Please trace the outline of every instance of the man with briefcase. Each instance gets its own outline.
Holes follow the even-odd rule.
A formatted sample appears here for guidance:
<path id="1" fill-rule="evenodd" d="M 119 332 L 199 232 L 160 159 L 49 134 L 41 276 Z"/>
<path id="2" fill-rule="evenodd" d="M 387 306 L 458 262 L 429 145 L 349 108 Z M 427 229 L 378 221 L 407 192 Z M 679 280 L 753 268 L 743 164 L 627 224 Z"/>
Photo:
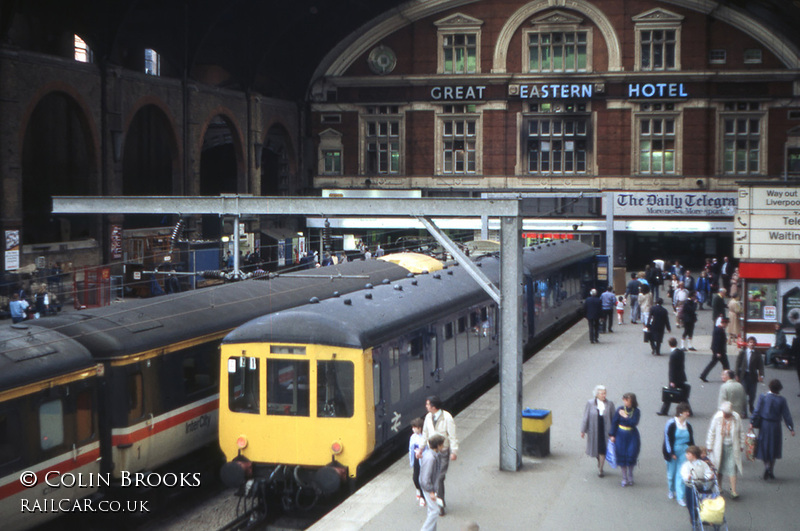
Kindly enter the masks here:
<path id="1" fill-rule="evenodd" d="M 688 402 L 690 391 L 690 386 L 687 382 L 685 370 L 685 353 L 683 349 L 677 347 L 679 341 L 674 337 L 669 337 L 668 344 L 672 349 L 669 360 L 669 387 L 662 387 L 662 405 L 661 409 L 657 414 L 661 416 L 668 416 L 671 403 Z"/>

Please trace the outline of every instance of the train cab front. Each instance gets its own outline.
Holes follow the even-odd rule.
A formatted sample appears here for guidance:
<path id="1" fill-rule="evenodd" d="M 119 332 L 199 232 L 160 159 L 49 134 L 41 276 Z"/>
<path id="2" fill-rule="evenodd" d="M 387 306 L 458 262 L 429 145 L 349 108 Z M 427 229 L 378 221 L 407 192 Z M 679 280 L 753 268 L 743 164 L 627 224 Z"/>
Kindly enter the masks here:
<path id="1" fill-rule="evenodd" d="M 243 491 L 260 490 L 265 497 L 278 498 L 285 509 L 309 509 L 321 498 L 333 495 L 355 478 L 357 467 L 374 448 L 374 425 L 367 411 L 367 404 L 372 405 L 372 386 L 365 385 L 371 376 L 370 358 L 361 350 L 315 345 L 299 345 L 251 343 L 247 344 L 223 344 L 221 360 L 223 365 L 220 392 L 220 445 L 228 461 L 221 470 L 222 480 L 230 487 L 243 486 Z"/>

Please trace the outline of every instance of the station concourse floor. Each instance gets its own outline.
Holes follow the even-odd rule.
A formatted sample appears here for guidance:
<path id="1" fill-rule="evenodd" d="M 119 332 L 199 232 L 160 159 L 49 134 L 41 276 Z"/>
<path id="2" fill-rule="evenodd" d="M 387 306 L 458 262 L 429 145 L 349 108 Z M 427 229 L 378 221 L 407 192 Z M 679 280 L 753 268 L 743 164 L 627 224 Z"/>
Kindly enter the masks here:
<path id="1" fill-rule="evenodd" d="M 539 458 L 523 456 L 521 469 L 513 473 L 499 470 L 499 384 L 455 417 L 460 445 L 458 459 L 450 464 L 446 480 L 448 513 L 437 522 L 439 531 L 459 531 L 476 522 L 482 530 L 547 530 L 640 529 L 664 530 L 691 529 L 687 509 L 667 498 L 666 471 L 661 449 L 664 426 L 669 417 L 658 416 L 662 386 L 667 385 L 669 348 L 665 338 L 682 334 L 669 307 L 672 333 L 666 332 L 661 357 L 651 356 L 649 346 L 643 342 L 642 324 L 630 325 L 627 312 L 624 326 L 614 325 L 614 333 L 601 334 L 599 344 L 589 344 L 586 320 L 581 320 L 525 363 L 523 371 L 523 408 L 551 409 L 550 456 Z M 729 530 L 796 530 L 800 489 L 800 437 L 792 437 L 784 425 L 783 457 L 775 464 L 776 480 L 763 481 L 763 463 L 744 460 L 744 474 L 738 481 L 739 500 L 730 500 L 728 478 L 720 486 L 726 498 L 726 518 Z M 384 530 L 415 530 L 421 527 L 427 511 L 416 503 L 407 455 L 401 458 L 309 529 L 316 531 Z M 596 384 L 604 384 L 615 407 L 620 406 L 622 393 L 635 392 L 642 415 L 639 427 L 642 443 L 634 486 L 622 488 L 620 470 L 605 466 L 605 478 L 598 478 L 596 460 L 585 454 L 585 440 L 580 438 L 580 422 L 584 408 Z M 718 363 L 705 384 L 698 377 L 710 359 L 711 311 L 699 311 L 693 344 L 698 352 L 686 352 L 686 373 L 692 387 L 690 400 L 694 415 L 690 418 L 697 445 L 705 445 L 708 424 L 716 409 L 722 367 Z M 767 368 L 765 381 L 780 378 L 795 423 L 800 421 L 800 402 L 796 370 Z M 727 351 L 731 364 L 735 364 L 737 348 L 730 344 Z M 759 384 L 759 393 L 766 392 L 766 384 Z M 426 411 L 420 403 L 420 416 Z"/>

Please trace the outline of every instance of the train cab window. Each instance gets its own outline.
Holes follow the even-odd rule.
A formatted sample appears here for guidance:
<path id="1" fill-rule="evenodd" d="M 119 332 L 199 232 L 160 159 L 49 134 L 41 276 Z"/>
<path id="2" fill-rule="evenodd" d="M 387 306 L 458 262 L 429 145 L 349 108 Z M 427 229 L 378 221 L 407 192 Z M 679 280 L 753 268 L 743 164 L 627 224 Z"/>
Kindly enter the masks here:
<path id="1" fill-rule="evenodd" d="M 254 357 L 238 356 L 228 358 L 228 405 L 231 412 L 259 414 L 260 410 L 259 367 L 259 359 Z"/>
<path id="2" fill-rule="evenodd" d="M 0 477 L 11 471 L 11 465 L 20 458 L 22 437 L 20 437 L 21 431 L 18 412 L 14 411 L 9 411 L 5 412 L 0 412 Z"/>
<path id="3" fill-rule="evenodd" d="M 92 398 L 92 392 L 89 390 L 84 390 L 77 395 L 76 402 L 76 441 L 81 442 L 86 441 L 91 438 L 94 433 Z"/>
<path id="4" fill-rule="evenodd" d="M 127 383 L 128 389 L 129 413 L 129 419 L 136 419 L 140 418 L 144 415 L 143 392 L 143 378 L 141 373 L 129 374 Z"/>
<path id="5" fill-rule="evenodd" d="M 422 388 L 424 381 L 424 367 L 422 346 L 423 346 L 422 336 L 417 336 L 410 341 L 408 349 L 407 367 L 408 373 L 408 392 L 412 393 Z M 435 335 L 431 340 L 435 342 Z"/>
<path id="6" fill-rule="evenodd" d="M 267 363 L 267 415 L 309 416 L 309 361 L 301 361 L 277 359 L 269 359 Z"/>
<path id="7" fill-rule="evenodd" d="M 317 417 L 332 417 L 347 418 L 353 416 L 354 402 L 354 364 L 349 361 L 317 361 Z"/>
<path id="8" fill-rule="evenodd" d="M 61 399 L 46 402 L 40 405 L 39 410 L 40 444 L 42 450 L 47 450 L 63 444 L 64 440 L 64 424 L 63 405 Z"/>

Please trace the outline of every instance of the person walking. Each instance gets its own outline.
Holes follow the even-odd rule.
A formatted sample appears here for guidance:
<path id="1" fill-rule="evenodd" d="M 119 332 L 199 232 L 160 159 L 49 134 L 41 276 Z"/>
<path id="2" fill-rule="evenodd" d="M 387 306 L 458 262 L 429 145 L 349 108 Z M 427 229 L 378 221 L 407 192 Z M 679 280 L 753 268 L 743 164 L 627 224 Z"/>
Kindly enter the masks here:
<path id="1" fill-rule="evenodd" d="M 613 286 L 609 285 L 604 293 L 602 293 L 600 297 L 602 313 L 600 331 L 602 333 L 608 332 L 613 333 L 612 325 L 613 323 L 613 316 L 616 306 L 616 295 L 615 297 Z"/>
<path id="2" fill-rule="evenodd" d="M 737 379 L 741 382 L 744 387 L 747 394 L 750 411 L 752 413 L 754 409 L 754 405 L 757 392 L 757 384 L 764 381 L 764 363 L 761 355 L 755 350 L 756 342 L 756 338 L 752 336 L 748 338 L 746 347 L 740 350 L 736 364 Z"/>
<path id="3" fill-rule="evenodd" d="M 726 308 L 725 297 L 726 291 L 723 287 L 714 294 L 711 301 L 712 315 L 712 322 L 716 327 L 717 318 L 721 316 L 726 316 L 725 309 Z"/>
<path id="4" fill-rule="evenodd" d="M 412 482 L 414 483 L 416 491 L 416 500 L 420 506 L 425 506 L 426 502 L 419 482 L 420 470 L 420 460 L 417 456 L 417 450 L 422 449 L 424 453 L 426 447 L 424 439 L 422 435 L 422 431 L 424 424 L 424 419 L 420 418 L 414 418 L 410 423 L 412 429 L 412 433 L 409 439 L 409 456 L 410 466 L 412 470 Z"/>
<path id="5" fill-rule="evenodd" d="M 640 292 L 638 298 L 638 305 L 640 309 L 642 322 L 646 327 L 648 321 L 651 308 L 653 304 L 653 297 L 648 286 L 643 284 L 640 288 Z"/>
<path id="6" fill-rule="evenodd" d="M 696 310 L 697 306 L 696 301 L 696 292 L 690 291 L 687 299 L 684 303 L 682 316 L 684 329 L 681 341 L 681 349 L 685 348 L 691 351 L 696 351 L 692 343 L 693 334 L 697 318 Z"/>
<path id="7" fill-rule="evenodd" d="M 604 477 L 604 466 L 607 447 L 606 442 L 609 433 L 614 412 L 614 403 L 606 398 L 607 391 L 604 385 L 597 385 L 594 390 L 594 398 L 589 400 L 584 409 L 580 432 L 581 438 L 586 438 L 586 454 L 597 459 L 598 477 Z"/>
<path id="8" fill-rule="evenodd" d="M 426 441 L 435 435 L 440 435 L 445 438 L 442 448 L 436 455 L 439 464 L 438 468 L 439 472 L 436 482 L 436 495 L 442 504 L 439 509 L 440 515 L 444 515 L 446 511 L 445 484 L 446 475 L 449 465 L 449 461 L 457 460 L 458 442 L 456 434 L 456 425 L 451 414 L 442 409 L 442 400 L 434 394 L 426 400 L 426 408 L 428 412 L 425 418 L 422 435 Z"/>
<path id="9" fill-rule="evenodd" d="M 612 420 L 612 424 L 609 434 L 609 440 L 615 443 L 617 462 L 622 471 L 623 477 L 621 484 L 624 487 L 634 485 L 634 476 L 633 469 L 637 462 L 641 444 L 639 432 L 637 428 L 641 415 L 635 393 L 628 392 L 623 395 L 623 405 L 616 410 Z"/>
<path id="10" fill-rule="evenodd" d="M 617 299 L 616 306 L 616 310 L 618 325 L 624 325 L 624 310 L 626 303 L 625 297 L 621 295 Z"/>
<path id="11" fill-rule="evenodd" d="M 630 320 L 631 324 L 636 324 L 641 318 L 641 314 L 638 303 L 639 288 L 641 284 L 637 279 L 636 273 L 631 273 L 631 279 L 626 286 L 625 296 L 626 294 L 630 308 Z"/>
<path id="12" fill-rule="evenodd" d="M 584 303 L 584 312 L 589 328 L 589 335 L 590 343 L 599 343 L 599 332 L 600 320 L 602 312 L 601 302 L 596 289 L 592 289 L 589 296 Z"/>
<path id="13" fill-rule="evenodd" d="M 702 453 L 699 447 L 695 445 L 690 445 L 685 452 L 686 460 L 681 468 L 681 477 L 689 491 L 693 485 L 697 489 L 699 493 L 707 493 L 711 492 L 715 475 L 711 468 L 701 457 Z M 686 496 L 686 506 L 689 514 L 693 529 L 697 529 L 697 524 L 696 520 L 697 514 L 694 496 L 690 494 Z"/>
<path id="14" fill-rule="evenodd" d="M 731 402 L 726 401 L 721 404 L 719 409 L 711 419 L 707 435 L 706 444 L 710 458 L 717 472 L 717 480 L 721 483 L 724 476 L 728 475 L 731 491 L 731 496 L 734 500 L 739 497 L 737 490 L 737 476 L 741 474 L 743 469 L 741 455 L 744 450 L 745 438 L 745 432 L 742 428 L 741 418 L 733 409 Z"/>
<path id="15" fill-rule="evenodd" d="M 703 305 L 709 300 L 710 284 L 708 278 L 708 274 L 705 270 L 701 272 L 701 276 L 697 279 L 696 288 L 698 306 L 698 310 L 704 310 Z"/>
<path id="16" fill-rule="evenodd" d="M 669 360 L 669 387 L 673 389 L 681 390 L 681 394 L 687 402 L 690 390 L 685 371 L 685 351 L 681 348 L 677 348 L 677 339 L 671 336 L 667 342 L 672 349 Z M 663 400 L 661 409 L 657 414 L 661 416 L 667 416 L 668 414 L 671 402 Z"/>
<path id="17" fill-rule="evenodd" d="M 722 370 L 721 376 L 723 383 L 720 388 L 718 395 L 718 408 L 721 408 L 723 402 L 727 401 L 731 403 L 734 411 L 743 419 L 747 418 L 747 397 L 746 392 L 742 384 L 736 380 L 735 372 L 729 369 Z"/>
<path id="18" fill-rule="evenodd" d="M 667 311 L 663 306 L 663 299 L 658 298 L 655 305 L 651 310 L 647 324 L 650 335 L 651 354 L 659 357 L 661 346 L 663 340 L 665 327 L 667 331 L 671 332 L 671 327 L 669 321 L 669 316 Z"/>
<path id="19" fill-rule="evenodd" d="M 673 301 L 673 305 L 676 317 L 676 326 L 680 328 L 682 325 L 683 311 L 683 307 L 688 298 L 689 292 L 685 287 L 683 282 L 680 282 L 674 294 Z"/>
<path id="20" fill-rule="evenodd" d="M 759 399 L 758 404 L 751 420 L 751 427 L 756 427 L 755 424 L 760 424 L 757 442 L 756 458 L 762 460 L 765 466 L 764 479 L 775 479 L 774 470 L 776 460 L 782 458 L 782 437 L 781 419 L 784 421 L 793 438 L 795 434 L 792 419 L 786 399 L 779 394 L 783 387 L 779 380 L 774 379 L 769 382 L 769 392 L 762 394 Z"/>
<path id="21" fill-rule="evenodd" d="M 700 378 L 703 382 L 708 382 L 707 377 L 710 372 L 717 363 L 721 363 L 724 369 L 729 369 L 730 367 L 727 355 L 727 338 L 726 327 L 728 323 L 727 317 L 722 316 L 718 321 L 712 333 L 711 349 L 712 355 L 711 360 L 701 373 Z"/>
<path id="22" fill-rule="evenodd" d="M 685 486 L 680 475 L 680 469 L 686 461 L 685 453 L 688 447 L 695 444 L 693 434 L 693 429 L 687 418 L 691 415 L 691 409 L 688 402 L 681 402 L 676 407 L 676 416 L 667 421 L 664 432 L 664 442 L 662 446 L 662 452 L 666 462 L 668 493 L 668 499 L 676 499 L 679 505 L 686 506 L 686 497 Z"/>
<path id="23" fill-rule="evenodd" d="M 437 458 L 441 453 L 445 440 L 441 435 L 433 435 L 427 442 L 428 451 L 421 452 L 419 481 L 423 494 L 427 510 L 427 516 L 420 531 L 435 531 L 440 513 L 440 508 L 438 507 L 436 490 L 437 482 L 437 478 L 440 474 L 439 465 L 441 461 Z"/>

